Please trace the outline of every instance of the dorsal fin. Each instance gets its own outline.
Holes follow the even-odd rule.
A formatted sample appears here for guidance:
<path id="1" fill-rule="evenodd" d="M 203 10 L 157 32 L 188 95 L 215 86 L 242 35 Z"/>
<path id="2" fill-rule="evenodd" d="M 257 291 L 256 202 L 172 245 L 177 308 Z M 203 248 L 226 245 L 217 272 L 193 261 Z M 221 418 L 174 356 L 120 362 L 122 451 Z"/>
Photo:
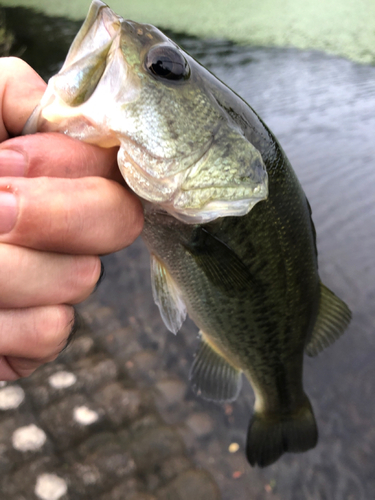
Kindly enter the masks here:
<path id="1" fill-rule="evenodd" d="M 351 319 L 351 313 L 347 305 L 330 290 L 320 282 L 320 301 L 318 314 L 314 328 L 310 339 L 305 348 L 306 355 L 315 356 L 325 348 L 332 344 L 343 334 Z"/>
<path id="2" fill-rule="evenodd" d="M 166 326 L 172 333 L 176 334 L 180 328 L 186 317 L 187 311 L 179 290 L 169 272 L 161 262 L 155 255 L 151 254 L 151 278 L 153 297 L 156 304 L 159 308 L 161 316 Z"/>
<path id="3" fill-rule="evenodd" d="M 232 401 L 236 399 L 240 391 L 242 384 L 242 372 L 231 365 L 202 338 L 201 344 L 198 350 L 190 371 L 189 378 L 191 382 L 192 388 L 196 394 L 208 400 L 221 401 Z"/>

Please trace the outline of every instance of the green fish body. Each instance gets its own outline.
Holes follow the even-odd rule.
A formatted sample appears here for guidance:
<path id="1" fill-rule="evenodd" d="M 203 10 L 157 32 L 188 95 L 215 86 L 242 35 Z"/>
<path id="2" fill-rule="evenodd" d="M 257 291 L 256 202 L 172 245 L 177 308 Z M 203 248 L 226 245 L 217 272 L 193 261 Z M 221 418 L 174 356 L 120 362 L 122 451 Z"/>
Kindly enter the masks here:
<path id="1" fill-rule="evenodd" d="M 350 313 L 345 304 L 324 286 L 319 279 L 315 246 L 315 236 L 308 202 L 284 154 L 270 134 L 271 151 L 266 162 L 269 178 L 270 197 L 256 205 L 246 216 L 221 218 L 204 225 L 187 225 L 164 213 L 146 209 L 143 237 L 151 253 L 155 299 L 169 328 L 173 331 L 170 310 L 180 311 L 183 303 L 189 315 L 200 329 L 202 343 L 190 372 L 191 383 L 196 392 L 209 400 L 228 401 L 236 399 L 241 387 L 241 372 L 245 373 L 256 393 L 255 410 L 249 426 L 247 445 L 247 455 L 251 465 L 265 466 L 271 464 L 285 451 L 300 452 L 315 447 L 318 434 L 310 403 L 303 389 L 302 379 L 304 351 L 313 356 L 337 338 L 343 331 L 350 319 Z"/>
<path id="2" fill-rule="evenodd" d="M 346 305 L 322 284 L 319 279 L 315 235 L 309 204 L 294 172 L 276 139 L 252 109 L 240 98 L 154 27 L 125 20 L 115 15 L 105 4 L 97 0 L 92 3 L 87 19 L 74 41 L 62 70 L 50 80 L 46 94 L 26 125 L 25 132 L 55 130 L 104 147 L 119 145 L 119 167 L 129 186 L 144 200 L 145 222 L 143 237 L 150 251 L 153 296 L 167 327 L 176 334 L 188 313 L 200 330 L 201 344 L 189 374 L 193 389 L 208 400 L 233 401 L 240 392 L 242 373 L 249 379 L 255 394 L 255 406 L 247 437 L 247 456 L 251 465 L 265 466 L 274 462 L 285 452 L 304 452 L 317 444 L 317 429 L 311 406 L 302 384 L 304 353 L 314 356 L 343 333 L 350 320 L 350 312 Z"/>

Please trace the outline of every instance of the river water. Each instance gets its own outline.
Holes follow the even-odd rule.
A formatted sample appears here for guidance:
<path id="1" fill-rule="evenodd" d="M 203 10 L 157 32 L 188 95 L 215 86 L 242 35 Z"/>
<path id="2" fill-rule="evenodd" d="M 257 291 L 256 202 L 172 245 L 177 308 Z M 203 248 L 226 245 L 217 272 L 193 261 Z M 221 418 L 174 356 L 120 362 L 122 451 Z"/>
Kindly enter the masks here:
<path id="1" fill-rule="evenodd" d="M 247 384 L 234 405 L 217 405 L 198 400 L 187 390 L 184 404 L 191 404 L 209 417 L 214 430 L 201 440 L 201 447 L 191 445 L 190 452 L 195 462 L 211 472 L 220 487 L 224 499 L 341 500 L 371 500 L 375 491 L 375 362 L 375 141 L 375 67 L 358 64 L 319 52 L 276 48 L 246 47 L 219 40 L 207 41 L 171 34 L 172 38 L 238 93 L 254 108 L 275 134 L 288 156 L 309 199 L 317 232 L 320 273 L 323 282 L 347 303 L 353 311 L 352 323 L 343 337 L 315 359 L 305 359 L 305 387 L 313 405 L 319 428 L 320 438 L 316 449 L 300 455 L 285 455 L 275 464 L 264 470 L 249 468 L 243 455 L 246 432 L 253 401 L 252 390 Z M 176 337 L 166 331 L 151 298 L 148 254 L 140 239 L 130 248 L 104 259 L 106 277 L 95 297 L 101 304 L 114 308 L 121 323 L 134 325 L 140 336 L 147 335 L 148 348 L 155 353 L 164 371 L 181 378 L 186 378 L 196 345 L 196 329 L 189 321 Z M 8 27 L 16 32 L 16 50 L 45 77 L 56 72 L 80 23 L 34 16 L 26 10 L 6 9 Z M 164 418 L 173 425 L 185 417 L 178 409 L 164 411 Z M 228 447 L 234 441 L 241 447 L 237 453 L 228 453 Z"/>

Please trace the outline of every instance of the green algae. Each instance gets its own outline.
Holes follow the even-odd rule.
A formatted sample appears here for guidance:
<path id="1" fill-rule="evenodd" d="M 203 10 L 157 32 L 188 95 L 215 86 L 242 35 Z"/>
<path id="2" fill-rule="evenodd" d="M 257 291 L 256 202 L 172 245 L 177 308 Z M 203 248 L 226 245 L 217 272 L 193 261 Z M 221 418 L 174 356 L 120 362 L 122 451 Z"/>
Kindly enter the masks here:
<path id="1" fill-rule="evenodd" d="M 315 49 L 342 56 L 363 63 L 375 64 L 375 1 L 371 0 L 203 0 L 137 0 L 110 0 L 109 4 L 112 9 L 126 18 L 153 24 L 163 28 L 204 38 L 218 38 L 231 40 L 240 43 L 261 46 L 296 47 L 302 49 Z M 1 6 L 22 6 L 36 8 L 51 16 L 62 16 L 77 20 L 85 18 L 90 2 L 86 0 L 61 0 L 57 2 L 46 0 L 1 0 Z"/>

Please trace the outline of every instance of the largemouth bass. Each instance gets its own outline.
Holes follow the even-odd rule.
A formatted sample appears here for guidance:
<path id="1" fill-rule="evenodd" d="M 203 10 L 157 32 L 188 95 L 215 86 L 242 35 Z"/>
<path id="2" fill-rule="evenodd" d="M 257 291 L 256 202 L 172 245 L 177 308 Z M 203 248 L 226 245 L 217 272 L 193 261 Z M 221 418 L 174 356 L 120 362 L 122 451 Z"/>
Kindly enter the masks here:
<path id="1" fill-rule="evenodd" d="M 352 317 L 347 306 L 319 280 L 315 234 L 309 203 L 288 160 L 276 139 L 250 106 L 156 28 L 120 18 L 101 1 L 95 0 L 71 48 L 61 71 L 50 79 L 46 93 L 25 127 L 25 134 L 40 131 L 57 131 L 103 147 L 119 146 L 118 164 L 127 184 L 144 201 L 145 221 L 143 237 L 150 251 L 153 296 L 168 329 L 176 334 L 188 313 L 200 329 L 201 343 L 190 372 L 192 387 L 197 393 L 210 400 L 232 401 L 239 395 L 243 372 L 249 380 L 255 393 L 255 409 L 249 425 L 246 452 L 250 465 L 268 466 L 286 452 L 302 452 L 316 446 L 318 433 L 313 412 L 302 382 L 304 352 L 313 357 L 340 336 Z"/>

